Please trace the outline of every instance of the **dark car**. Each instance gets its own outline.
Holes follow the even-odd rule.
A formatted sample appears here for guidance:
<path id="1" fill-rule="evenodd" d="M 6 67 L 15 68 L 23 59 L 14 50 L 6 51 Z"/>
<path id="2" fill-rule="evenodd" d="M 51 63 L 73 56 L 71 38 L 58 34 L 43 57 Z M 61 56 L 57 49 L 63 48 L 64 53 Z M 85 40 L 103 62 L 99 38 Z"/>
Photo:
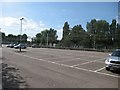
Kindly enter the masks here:
<path id="1" fill-rule="evenodd" d="M 34 44 L 30 47 L 35 48 L 40 48 L 40 45 Z"/>
<path id="2" fill-rule="evenodd" d="M 19 44 L 13 47 L 16 49 L 19 49 L 21 46 L 21 49 L 26 49 L 27 47 L 27 45 L 25 44 Z"/>

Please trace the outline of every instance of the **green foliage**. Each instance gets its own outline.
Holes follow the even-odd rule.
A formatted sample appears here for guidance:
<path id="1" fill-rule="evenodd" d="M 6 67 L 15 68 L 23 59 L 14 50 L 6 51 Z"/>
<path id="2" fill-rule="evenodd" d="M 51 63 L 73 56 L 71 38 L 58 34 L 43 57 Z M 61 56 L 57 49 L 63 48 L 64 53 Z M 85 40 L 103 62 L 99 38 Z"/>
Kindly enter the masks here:
<path id="1" fill-rule="evenodd" d="M 87 31 L 84 30 L 81 25 L 77 25 L 72 28 L 72 30 L 70 30 L 68 22 L 65 22 L 63 29 L 63 37 L 61 41 L 62 44 L 60 44 L 64 47 L 82 47 L 80 46 L 87 48 L 93 48 L 100 49 L 107 48 L 105 49 L 110 48 L 120 48 L 120 25 L 118 24 L 117 23 L 115 19 L 113 19 L 111 24 L 109 26 L 109 23 L 105 20 L 99 20 L 93 19 L 89 22 L 87 22 L 86 29 L 87 27 Z"/>
<path id="2" fill-rule="evenodd" d="M 36 43 L 38 45 L 52 45 L 52 47 L 54 43 L 56 43 L 58 47 L 68 47 L 81 48 L 79 47 L 92 48 L 100 49 L 107 48 L 120 48 L 120 24 L 117 23 L 115 19 L 113 19 L 111 24 L 110 24 L 105 20 L 100 20 L 92 19 L 91 21 L 86 24 L 87 31 L 84 30 L 81 25 L 76 25 L 71 28 L 70 29 L 70 24 L 69 26 L 68 22 L 65 22 L 63 28 L 63 36 L 61 40 L 59 41 L 56 39 L 58 38 L 57 34 L 57 30 L 55 30 L 51 28 L 49 30 L 47 29 L 36 34 L 36 37 L 32 38 L 32 43 Z M 20 35 L 15 36 L 17 35 L 9 34 L 7 37 L 4 32 L 3 34 L 2 32 L 2 36 L 3 42 L 7 42 L 12 43 L 19 42 L 20 40 Z M 21 39 L 23 43 L 27 42 L 27 35 L 25 34 L 23 34 Z"/>
<path id="3" fill-rule="evenodd" d="M 81 25 L 77 25 L 73 27 L 70 33 L 70 39 L 73 43 L 74 48 L 75 47 L 78 47 L 82 45 L 83 44 L 83 40 L 85 33 L 85 32 L 82 27 Z"/>
<path id="4" fill-rule="evenodd" d="M 51 28 L 48 30 L 47 29 L 41 32 L 42 33 L 37 33 L 36 36 L 35 41 L 37 44 L 46 45 L 47 45 L 47 41 L 48 39 L 48 44 L 50 44 L 51 42 L 52 45 L 57 42 L 57 37 L 58 39 L 57 32 L 57 31 Z"/>
<path id="5" fill-rule="evenodd" d="M 41 43 L 42 41 L 42 34 L 41 33 L 37 33 L 36 35 L 36 39 L 35 40 L 37 44 Z"/>
<path id="6" fill-rule="evenodd" d="M 20 35 L 7 34 L 9 35 L 5 36 L 5 34 L 3 32 L 2 37 L 2 43 L 19 43 L 20 41 Z M 27 38 L 28 38 L 26 34 L 23 34 L 21 37 L 21 42 L 23 43 L 27 43 Z"/>
<path id="7" fill-rule="evenodd" d="M 27 38 L 28 38 L 26 34 L 23 34 L 21 40 L 24 44 L 25 43 L 27 42 Z"/>
<path id="8" fill-rule="evenodd" d="M 69 30 L 70 32 L 69 27 L 69 26 L 68 22 L 65 22 L 64 26 L 63 27 L 63 39 L 65 39 L 69 34 Z"/>
<path id="9" fill-rule="evenodd" d="M 116 40 L 118 40 L 118 36 L 120 35 L 117 35 L 118 31 L 117 26 L 116 28 L 117 25 L 115 24 L 117 24 L 115 19 L 113 19 L 111 24 L 109 26 L 109 23 L 107 21 L 103 20 L 97 20 L 93 19 L 93 20 L 90 21 L 92 22 L 87 23 L 87 27 L 88 33 L 91 33 L 89 34 L 93 36 L 92 40 L 93 39 L 92 41 L 96 42 L 95 43 L 95 45 L 92 45 L 92 47 L 97 48 L 102 47 L 100 48 L 105 48 L 112 47 L 115 45 L 115 47 L 116 47 L 117 43 L 116 46 L 115 43 Z"/>
<path id="10" fill-rule="evenodd" d="M 68 29 L 64 29 L 66 25 L 67 26 L 70 26 L 65 23 L 63 28 L 63 33 L 62 44 L 63 48 L 64 46 L 67 47 L 78 47 L 83 46 L 86 42 L 83 41 L 86 40 L 87 36 L 86 37 L 87 34 L 84 29 L 83 29 L 81 25 L 77 25 L 75 26 L 70 30 L 71 29 L 67 27 L 67 28 Z M 67 31 L 67 33 L 66 35 L 65 30 Z"/>

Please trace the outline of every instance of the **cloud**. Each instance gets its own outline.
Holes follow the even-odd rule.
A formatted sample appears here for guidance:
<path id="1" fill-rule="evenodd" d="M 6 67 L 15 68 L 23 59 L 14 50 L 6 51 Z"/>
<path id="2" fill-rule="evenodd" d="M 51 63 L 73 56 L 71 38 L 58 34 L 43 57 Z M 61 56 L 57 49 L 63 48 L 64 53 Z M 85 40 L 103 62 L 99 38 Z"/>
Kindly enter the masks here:
<path id="1" fill-rule="evenodd" d="M 60 28 L 63 26 L 59 25 L 58 26 L 55 30 L 57 30 L 58 40 L 61 40 L 62 38 L 63 32 L 63 28 Z"/>
<path id="2" fill-rule="evenodd" d="M 18 20 L 16 18 L 8 17 L 2 17 L 4 18 L 0 18 L 0 24 L 3 26 L 7 27 L 11 26 L 15 26 L 18 25 Z"/>
<path id="3" fill-rule="evenodd" d="M 59 29 L 58 31 L 57 29 L 58 40 L 61 40 L 62 39 L 63 29 Z"/>
<path id="4" fill-rule="evenodd" d="M 102 19 L 96 18 L 97 22 L 98 21 Z"/>
<path id="5" fill-rule="evenodd" d="M 49 30 L 50 28 L 41 21 L 39 21 L 37 22 L 32 19 L 30 19 L 26 17 L 20 17 L 16 18 L 12 17 L 3 17 L 1 18 L 0 19 L 0 27 L 2 32 L 5 32 L 6 35 L 11 34 L 17 35 L 20 34 L 21 27 L 21 23 L 20 19 L 23 18 L 24 18 L 22 21 L 22 34 L 24 34 L 24 33 L 28 35 L 29 39 L 33 37 L 35 37 L 36 34 L 39 33 L 44 30 L 47 29 Z M 62 37 L 62 30 L 60 26 L 56 29 L 57 31 L 58 39 L 60 40 Z"/>
<path id="6" fill-rule="evenodd" d="M 0 27 L 3 29 L 1 30 L 7 34 L 11 34 L 9 33 L 17 35 L 20 33 L 20 23 L 21 25 L 20 20 L 20 18 L 23 18 L 21 17 L 17 18 L 11 17 L 4 17 L 0 18 L 0 24 L 1 26 Z M 27 32 L 25 33 L 29 35 L 29 36 L 33 36 L 37 34 L 36 33 L 40 32 L 46 28 L 48 26 L 45 26 L 42 22 L 42 21 L 37 22 L 31 19 L 26 18 L 28 17 L 23 17 L 25 19 L 21 22 L 24 22 L 22 24 L 22 29 L 23 33 Z"/>

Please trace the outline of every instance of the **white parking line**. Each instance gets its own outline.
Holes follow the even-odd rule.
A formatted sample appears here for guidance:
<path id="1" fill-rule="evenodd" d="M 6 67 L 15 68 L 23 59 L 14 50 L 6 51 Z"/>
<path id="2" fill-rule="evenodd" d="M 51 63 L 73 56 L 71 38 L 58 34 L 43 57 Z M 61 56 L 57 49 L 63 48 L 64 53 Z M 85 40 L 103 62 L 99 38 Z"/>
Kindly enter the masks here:
<path id="1" fill-rule="evenodd" d="M 98 60 L 102 60 L 106 58 L 101 58 L 103 59 L 92 60 L 94 61 L 90 61 L 83 63 L 74 65 L 71 67 L 74 67 L 87 64 L 98 61 Z"/>
<path id="2" fill-rule="evenodd" d="M 14 53 L 15 54 L 29 58 L 37 60 L 46 62 L 51 63 L 58 65 L 67 67 L 71 68 L 85 71 L 90 72 L 96 73 L 99 74 L 108 76 L 116 78 L 120 78 L 120 76 L 114 75 L 109 74 L 96 71 L 86 69 L 77 67 L 70 66 L 68 65 L 62 64 L 55 62 L 49 61 L 42 59 L 37 58 L 26 55 L 21 54 L 17 53 Z M 10 52 L 12 53 L 14 52 Z"/>
<path id="3" fill-rule="evenodd" d="M 106 68 L 104 67 L 101 68 L 96 70 L 93 72 L 98 72 Z"/>
<path id="4" fill-rule="evenodd" d="M 57 62 L 62 62 L 73 61 L 80 59 L 82 58 L 73 58 L 71 59 L 70 57 L 70 60 L 68 60 L 56 61 Z"/>

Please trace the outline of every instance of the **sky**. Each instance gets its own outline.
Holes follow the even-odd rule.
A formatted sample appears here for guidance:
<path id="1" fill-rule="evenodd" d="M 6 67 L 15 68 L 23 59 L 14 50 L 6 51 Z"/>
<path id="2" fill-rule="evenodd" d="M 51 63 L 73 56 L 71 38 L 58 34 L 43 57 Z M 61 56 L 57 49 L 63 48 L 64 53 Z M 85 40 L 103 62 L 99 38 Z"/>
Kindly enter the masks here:
<path id="1" fill-rule="evenodd" d="M 18 35 L 20 32 L 20 18 L 24 18 L 22 26 L 23 26 L 22 31 L 22 33 L 24 33 L 28 35 L 30 37 L 34 37 L 35 35 L 43 30 L 51 28 L 57 30 L 58 39 L 61 39 L 63 30 L 62 31 L 63 26 L 66 21 L 68 22 L 71 28 L 76 25 L 80 24 L 86 31 L 86 24 L 92 20 L 90 19 L 105 20 L 110 23 L 112 22 L 112 19 L 117 19 L 118 17 L 118 2 L 3 2 L 1 3 L 0 4 L 0 10 L 2 14 L 2 16 L 0 16 L 0 26 L 2 29 L 0 30 L 4 32 L 7 34 L 13 34 Z"/>

